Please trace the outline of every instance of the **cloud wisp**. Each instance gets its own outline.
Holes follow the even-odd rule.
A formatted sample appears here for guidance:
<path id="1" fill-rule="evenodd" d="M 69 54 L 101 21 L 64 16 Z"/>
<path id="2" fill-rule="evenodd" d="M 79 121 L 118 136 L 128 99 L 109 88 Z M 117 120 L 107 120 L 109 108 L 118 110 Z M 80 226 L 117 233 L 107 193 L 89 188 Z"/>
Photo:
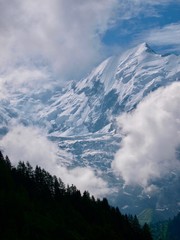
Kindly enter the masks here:
<path id="1" fill-rule="evenodd" d="M 157 90 L 146 97 L 137 107 L 132 113 L 126 113 L 119 117 L 118 122 L 124 134 L 121 144 L 120 149 L 117 153 L 113 162 L 112 163 L 112 167 L 115 172 L 123 178 L 126 184 L 136 185 L 140 185 L 145 188 L 149 187 L 153 181 L 157 180 L 166 176 L 173 171 L 180 173 L 180 160 L 177 156 L 177 150 L 180 145 L 180 108 L 179 110 L 180 102 L 180 82 L 176 82 L 171 85 Z"/>
<path id="2" fill-rule="evenodd" d="M 168 5 L 174 1 L 172 0 L 157 0 L 159 1 L 151 0 L 145 0 L 147 1 L 139 0 L 121 0 L 123 1 L 119 1 L 118 7 L 120 12 L 120 17 L 118 17 L 122 20 L 130 20 L 142 14 L 147 17 L 159 17 L 159 15 L 157 7 L 162 6 L 160 7 L 164 6 L 164 7 Z"/>
<path id="3" fill-rule="evenodd" d="M 138 42 L 141 41 L 145 41 L 150 43 L 153 45 L 161 47 L 164 46 L 168 46 L 169 51 L 172 50 L 179 50 L 180 52 L 180 40 L 179 42 L 180 36 L 180 23 L 175 23 L 173 24 L 169 24 L 162 27 L 151 29 L 140 34 L 137 38 L 138 38 Z"/>

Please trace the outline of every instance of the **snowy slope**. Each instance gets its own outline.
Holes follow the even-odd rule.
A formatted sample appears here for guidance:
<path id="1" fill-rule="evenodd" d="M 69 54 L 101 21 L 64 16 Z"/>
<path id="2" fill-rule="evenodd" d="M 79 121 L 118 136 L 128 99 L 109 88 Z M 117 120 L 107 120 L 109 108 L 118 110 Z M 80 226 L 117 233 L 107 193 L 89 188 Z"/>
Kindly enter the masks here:
<path id="1" fill-rule="evenodd" d="M 169 85 L 172 81 L 176 81 L 180 79 L 180 57 L 174 55 L 162 56 L 153 52 L 147 44 L 143 43 L 137 47 L 128 51 L 123 55 L 111 57 L 102 63 L 86 78 L 76 83 L 72 83 L 63 95 L 59 95 L 50 106 L 49 106 L 41 113 L 40 117 L 42 121 L 47 120 L 51 123 L 51 127 L 50 131 L 58 134 L 70 136 L 99 132 L 111 132 L 116 130 L 115 121 L 115 117 L 123 112 L 132 110 L 145 96 L 159 87 Z"/>

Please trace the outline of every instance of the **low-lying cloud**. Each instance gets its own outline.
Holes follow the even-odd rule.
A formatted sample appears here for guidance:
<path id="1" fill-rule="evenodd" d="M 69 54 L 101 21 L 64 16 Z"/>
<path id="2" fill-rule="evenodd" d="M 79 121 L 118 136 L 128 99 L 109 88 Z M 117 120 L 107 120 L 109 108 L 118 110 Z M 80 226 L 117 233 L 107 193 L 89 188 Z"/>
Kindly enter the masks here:
<path id="1" fill-rule="evenodd" d="M 34 167 L 37 165 L 43 168 L 53 174 L 59 177 L 67 184 L 72 184 L 82 191 L 88 190 L 92 194 L 97 197 L 100 197 L 109 193 L 110 189 L 108 188 L 108 184 L 99 176 L 95 172 L 92 168 L 88 167 L 77 167 L 70 170 L 59 160 L 68 154 L 62 150 L 58 149 L 58 144 L 48 140 L 44 131 L 32 126 L 26 127 L 22 125 L 13 125 L 10 130 L 0 141 L 0 145 L 4 152 L 4 153 L 8 155 L 13 164 L 17 165 L 19 161 L 29 162 Z M 60 159 L 58 155 L 62 157 Z"/>
<path id="2" fill-rule="evenodd" d="M 155 181 L 168 175 L 173 171 L 180 174 L 180 159 L 178 159 L 178 149 L 180 145 L 180 82 L 176 82 L 171 85 L 157 90 L 146 97 L 137 107 L 133 112 L 126 113 L 119 117 L 118 122 L 124 135 L 121 144 L 120 149 L 117 153 L 113 162 L 112 163 L 112 167 L 115 172 L 123 178 L 126 184 L 131 184 L 140 185 L 145 188 L 147 188 L 151 185 L 152 181 Z"/>
<path id="3" fill-rule="evenodd" d="M 55 83 L 55 81 L 51 81 L 52 76 L 51 75 L 47 68 L 37 68 L 32 66 L 30 67 L 20 66 L 17 68 L 12 68 L 7 70 L 0 74 L 0 98 L 2 99 L 6 99 L 7 97 L 7 101 L 15 92 L 20 92 L 24 94 L 30 93 L 31 91 L 36 89 L 36 92 L 41 89 L 51 89 Z"/>

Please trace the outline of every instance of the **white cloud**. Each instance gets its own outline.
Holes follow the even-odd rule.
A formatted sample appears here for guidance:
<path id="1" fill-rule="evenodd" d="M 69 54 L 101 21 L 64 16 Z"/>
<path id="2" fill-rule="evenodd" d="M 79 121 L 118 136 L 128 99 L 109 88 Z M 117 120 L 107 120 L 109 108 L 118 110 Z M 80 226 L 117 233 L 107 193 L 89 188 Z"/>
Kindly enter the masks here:
<path id="1" fill-rule="evenodd" d="M 97 197 L 102 197 L 106 195 L 108 195 L 114 191 L 114 189 L 110 189 L 108 186 L 107 182 L 104 181 L 101 177 L 96 175 L 94 170 L 92 168 L 88 167 L 77 167 L 70 170 L 64 167 L 60 167 L 56 169 L 56 174 L 61 176 L 64 182 L 73 184 L 79 189 L 83 192 L 83 191 L 87 190 L 92 194 Z"/>
<path id="2" fill-rule="evenodd" d="M 176 82 L 166 88 L 162 88 L 152 93 L 141 102 L 133 112 L 124 114 L 120 116 L 118 122 L 124 134 L 121 144 L 120 149 L 116 154 L 115 159 L 112 163 L 112 167 L 116 173 L 124 179 L 126 184 L 138 184 L 148 189 L 151 185 L 152 181 L 165 177 L 172 171 L 176 171 L 180 174 L 180 162 L 177 158 L 176 150 L 180 145 L 180 90 L 180 82 Z"/>
<path id="3" fill-rule="evenodd" d="M 50 72 L 48 72 L 48 69 L 44 68 L 38 68 L 31 66 L 20 66 L 16 68 L 10 68 L 0 74 L 0 95 L 1 99 L 10 97 L 12 93 L 16 92 L 20 92 L 25 94 L 32 90 L 36 89 L 36 91 L 43 88 L 44 89 L 49 89 L 53 86 L 53 82 L 51 81 L 50 81 L 52 77 Z"/>
<path id="4" fill-rule="evenodd" d="M 180 40 L 179 42 L 180 36 L 180 23 L 175 23 L 173 24 L 165 25 L 165 26 L 153 29 L 151 29 L 142 33 L 138 36 L 138 41 L 145 41 L 153 45 L 158 46 L 168 46 L 169 48 L 178 49 L 180 50 Z"/>
<path id="5" fill-rule="evenodd" d="M 59 177 L 67 184 L 74 184 L 79 189 L 83 192 L 83 191 L 87 190 L 96 197 L 100 197 L 107 194 L 111 191 L 108 187 L 108 185 L 101 177 L 97 175 L 93 169 L 86 167 L 82 168 L 78 167 L 70 170 L 65 167 L 60 161 L 60 159 L 57 155 L 57 153 L 63 157 L 66 153 L 58 148 L 57 144 L 48 140 L 45 132 L 37 128 L 31 126 L 27 127 L 20 125 L 15 125 L 15 122 L 12 127 L 8 133 L 0 140 L 0 146 L 9 157 L 12 163 L 16 165 L 19 161 L 30 162 L 33 167 L 37 165 L 41 166 L 52 174 L 54 174 Z"/>
<path id="6" fill-rule="evenodd" d="M 51 65 L 53 69 L 58 71 L 61 76 L 65 76 L 72 75 L 76 76 L 90 65 L 99 59 L 101 50 L 100 35 L 105 31 L 106 31 L 114 17 L 117 0 L 91 0 L 85 1 L 79 0 L 75 1 L 71 0 L 38 0 L 34 1 L 30 0 L 23 1 L 19 0 L 2 0 L 0 4 L 0 49 L 1 53 L 0 64 L 7 66 L 7 64 L 28 63 L 43 61 L 43 63 Z"/>
<path id="7" fill-rule="evenodd" d="M 20 125 L 15 125 L 15 123 L 14 123 L 11 128 L 9 132 L 1 139 L 0 144 L 5 150 L 6 153 L 12 161 L 16 164 L 20 161 L 27 161 L 31 162 L 33 166 L 38 165 L 38 164 L 44 166 L 49 170 L 55 164 L 56 160 L 56 154 L 58 151 L 58 147 L 52 142 L 48 141 L 44 132 L 37 128 L 33 127 L 27 127 Z"/>

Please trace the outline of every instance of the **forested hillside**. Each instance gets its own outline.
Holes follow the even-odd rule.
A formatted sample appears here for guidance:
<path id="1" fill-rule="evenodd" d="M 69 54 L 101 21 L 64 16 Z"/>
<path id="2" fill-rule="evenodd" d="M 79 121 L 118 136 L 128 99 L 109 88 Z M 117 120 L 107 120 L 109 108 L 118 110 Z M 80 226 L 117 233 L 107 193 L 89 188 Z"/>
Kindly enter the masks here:
<path id="1" fill-rule="evenodd" d="M 121 240 L 152 240 L 147 223 L 141 228 L 135 215 L 133 216 L 122 215 L 118 208 L 111 207 L 108 203 L 107 199 L 96 199 L 86 191 L 82 194 L 75 186 L 65 186 L 61 179 L 51 175 L 43 169 L 37 166 L 34 170 L 29 163 L 19 162 L 17 167 L 12 166 L 8 156 L 4 157 L 0 151 L 0 240 L 40 239 L 47 240 L 51 239 L 74 240 L 102 239 Z"/>
<path id="2" fill-rule="evenodd" d="M 154 238 L 154 240 L 179 240 L 180 238 L 180 213 L 177 215 L 172 219 L 166 220 L 168 221 L 159 222 L 153 225 L 152 227 L 152 231 Z"/>

